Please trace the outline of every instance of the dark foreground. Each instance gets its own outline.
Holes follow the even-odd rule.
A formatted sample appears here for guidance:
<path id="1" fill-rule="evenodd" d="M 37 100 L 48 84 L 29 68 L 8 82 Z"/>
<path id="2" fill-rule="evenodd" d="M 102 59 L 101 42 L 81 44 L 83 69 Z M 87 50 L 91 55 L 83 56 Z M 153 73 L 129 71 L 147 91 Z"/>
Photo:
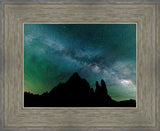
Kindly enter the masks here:
<path id="1" fill-rule="evenodd" d="M 48 94 L 48 92 L 44 93 L 41 95 L 36 95 L 26 92 L 24 94 L 24 107 L 136 107 L 136 101 L 132 99 L 124 101 L 120 101 L 120 102 L 113 100 L 108 94 L 107 88 L 104 81 L 102 79 L 101 82 L 101 87 L 97 81 L 96 84 L 96 89 L 94 93 L 93 88 L 90 88 L 90 86 L 88 82 L 84 79 L 81 79 L 78 73 L 74 73 L 66 83 L 61 83 L 57 86 L 52 89 Z"/>

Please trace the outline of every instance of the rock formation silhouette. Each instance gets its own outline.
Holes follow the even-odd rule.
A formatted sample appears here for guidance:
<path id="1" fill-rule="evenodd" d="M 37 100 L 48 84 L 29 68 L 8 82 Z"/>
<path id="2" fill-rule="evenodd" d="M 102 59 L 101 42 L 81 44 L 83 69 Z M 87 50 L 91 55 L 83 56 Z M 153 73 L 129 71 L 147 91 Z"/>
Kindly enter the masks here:
<path id="1" fill-rule="evenodd" d="M 109 96 L 106 85 L 104 81 L 105 80 L 101 80 L 101 87 L 98 82 L 97 80 L 96 82 L 96 86 L 95 93 L 92 87 L 91 89 L 90 86 L 88 82 L 80 77 L 77 72 L 71 76 L 67 82 L 58 84 L 57 86 L 52 89 L 48 94 L 48 92 L 44 93 L 41 95 L 37 95 L 27 92 L 24 93 L 24 107 L 135 107 L 136 105 L 136 101 L 131 99 L 130 100 L 122 101 L 118 102 L 114 100 Z"/>

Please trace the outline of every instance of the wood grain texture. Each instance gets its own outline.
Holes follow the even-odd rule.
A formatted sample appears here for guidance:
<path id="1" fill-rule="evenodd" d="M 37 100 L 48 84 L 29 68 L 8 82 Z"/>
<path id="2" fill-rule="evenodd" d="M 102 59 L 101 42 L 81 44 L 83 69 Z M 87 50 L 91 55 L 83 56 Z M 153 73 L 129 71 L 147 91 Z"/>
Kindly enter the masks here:
<path id="1" fill-rule="evenodd" d="M 48 129 L 94 129 L 98 130 L 103 129 L 157 129 L 158 125 L 159 108 L 158 103 L 159 102 L 158 95 L 159 80 L 158 71 L 159 73 L 158 64 L 159 43 L 158 36 L 158 3 L 154 2 L 2 2 L 2 42 L 1 46 L 2 50 L 1 57 L 2 55 L 1 82 L 2 82 L 1 87 L 2 127 L 5 129 L 39 129 L 43 130 Z M 23 23 L 95 23 L 99 24 L 104 23 L 137 23 L 137 29 L 136 67 L 137 99 L 137 108 L 131 108 L 95 107 L 73 107 L 75 108 L 69 107 L 64 108 L 60 107 L 52 107 L 50 108 L 46 107 L 42 108 L 34 107 L 25 107 L 24 109 L 23 102 L 24 98 L 23 93 L 24 89 L 24 67 L 23 60 L 24 62 L 23 33 Z"/>

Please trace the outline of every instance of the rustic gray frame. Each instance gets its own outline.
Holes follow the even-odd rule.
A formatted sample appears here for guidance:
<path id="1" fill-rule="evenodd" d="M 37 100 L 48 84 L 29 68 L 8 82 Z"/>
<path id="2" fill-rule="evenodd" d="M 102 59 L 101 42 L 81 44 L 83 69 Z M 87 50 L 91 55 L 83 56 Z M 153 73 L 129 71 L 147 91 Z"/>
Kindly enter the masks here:
<path id="1" fill-rule="evenodd" d="M 1 62 L 2 66 L 1 71 L 1 93 L 2 129 L 43 129 L 41 130 L 49 129 L 127 129 L 135 129 L 139 128 L 148 129 L 158 129 L 159 110 L 158 101 L 159 103 L 158 94 L 159 79 L 158 72 L 158 57 L 159 53 L 158 32 L 158 2 L 89 2 L 64 2 L 2 2 L 2 37 L 1 52 L 2 58 Z M 53 108 L 24 108 L 23 105 L 23 23 L 137 23 L 137 108 L 120 108 L 104 107 L 70 108 L 61 108 L 57 107 Z"/>

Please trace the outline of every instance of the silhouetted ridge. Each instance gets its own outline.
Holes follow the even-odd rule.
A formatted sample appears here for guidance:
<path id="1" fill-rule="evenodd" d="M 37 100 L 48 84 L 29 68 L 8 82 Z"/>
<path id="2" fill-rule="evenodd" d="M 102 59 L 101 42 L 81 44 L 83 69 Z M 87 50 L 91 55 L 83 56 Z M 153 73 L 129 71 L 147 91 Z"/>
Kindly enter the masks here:
<path id="1" fill-rule="evenodd" d="M 76 71 L 70 78 L 68 81 L 72 81 L 77 80 L 75 81 L 81 80 L 81 79 L 78 73 Z"/>
<path id="2" fill-rule="evenodd" d="M 107 88 L 105 83 L 104 80 L 101 80 L 101 87 L 98 82 L 97 80 L 96 83 L 96 88 L 95 92 L 96 102 L 99 106 L 104 105 L 102 106 L 108 105 L 109 107 L 110 104 L 115 102 L 115 101 L 111 99 L 111 98 L 108 94 Z"/>
<path id="3" fill-rule="evenodd" d="M 136 106 L 136 102 L 135 100 L 131 100 L 123 101 L 119 102 L 112 100 L 108 93 L 106 85 L 104 81 L 105 80 L 101 80 L 101 84 L 100 86 L 97 80 L 96 83 L 96 88 L 94 93 L 93 88 L 90 88 L 90 86 L 88 82 L 86 80 L 81 78 L 77 72 L 71 76 L 67 82 L 58 84 L 57 86 L 52 89 L 48 94 L 48 92 L 44 93 L 41 95 L 36 95 L 29 93 L 25 92 L 24 95 L 24 106 L 27 107 L 73 107 L 110 107 L 108 106 L 112 107 L 119 106 L 119 107 L 126 106 L 128 107 L 129 106 L 135 107 Z"/>

